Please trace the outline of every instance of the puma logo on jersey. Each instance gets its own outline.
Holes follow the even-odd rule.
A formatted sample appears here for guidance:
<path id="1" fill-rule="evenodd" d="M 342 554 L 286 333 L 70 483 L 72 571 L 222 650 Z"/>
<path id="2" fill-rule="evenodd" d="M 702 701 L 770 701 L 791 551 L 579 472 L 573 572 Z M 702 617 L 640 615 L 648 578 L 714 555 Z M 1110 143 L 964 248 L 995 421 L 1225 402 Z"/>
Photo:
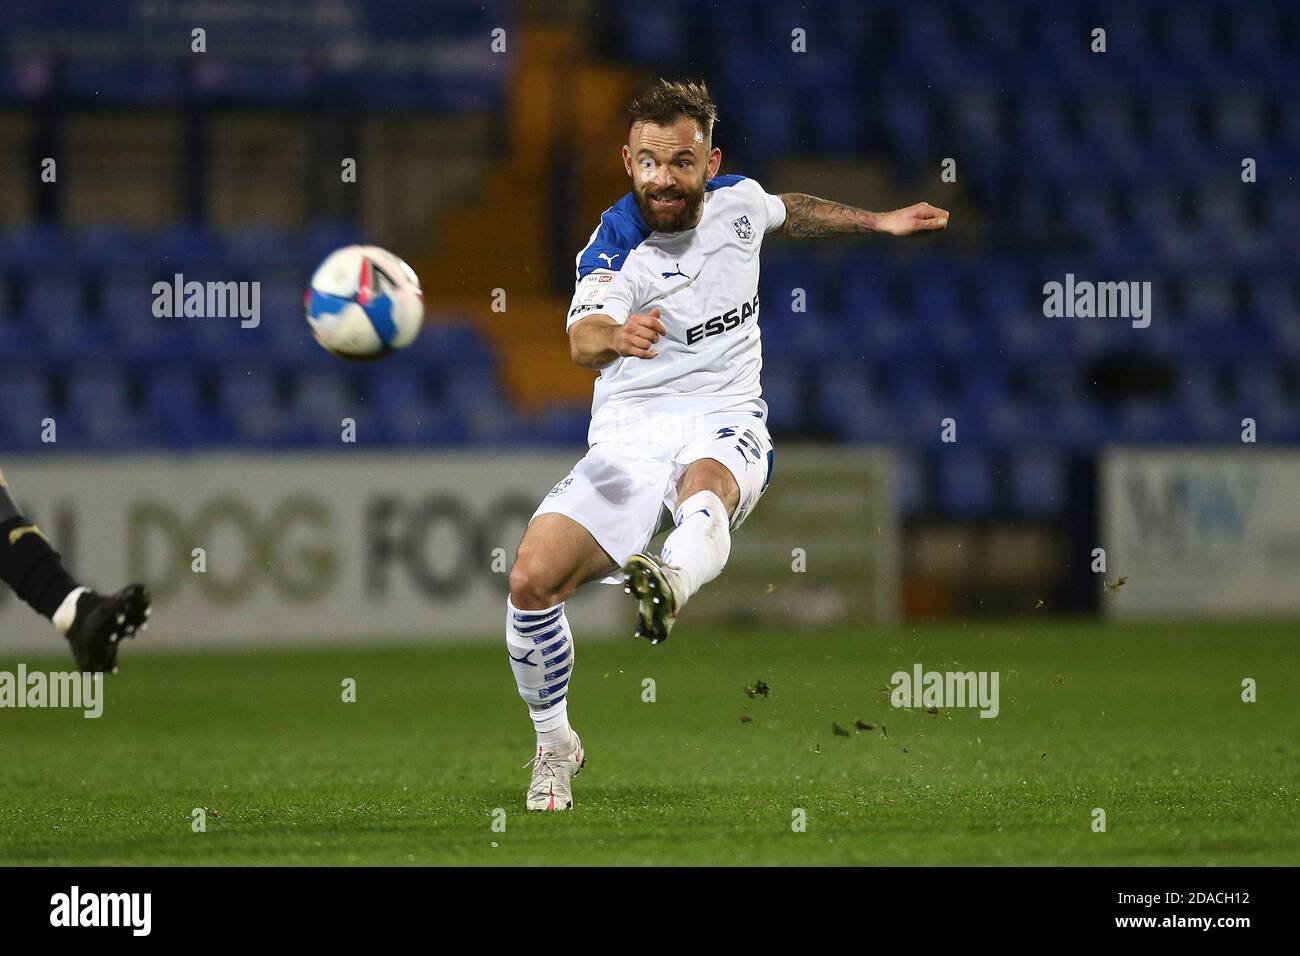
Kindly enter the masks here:
<path id="1" fill-rule="evenodd" d="M 666 279 L 675 276 L 680 276 L 690 278 L 686 273 L 680 271 L 680 263 L 675 264 L 677 271 L 673 272 L 662 272 L 662 277 Z"/>
<path id="2" fill-rule="evenodd" d="M 756 292 L 752 300 L 723 314 L 712 317 L 704 322 L 686 330 L 686 344 L 691 345 L 707 337 L 711 337 L 736 328 L 752 317 L 757 315 L 759 308 L 759 298 Z"/>
<path id="3" fill-rule="evenodd" d="M 8 539 L 10 545 L 14 545 L 23 537 L 28 534 L 35 534 L 43 540 L 47 540 L 42 532 L 35 526 L 24 526 L 13 529 L 9 534 Z"/>
<path id="4" fill-rule="evenodd" d="M 612 269 L 614 259 L 619 258 L 622 254 L 615 254 L 611 256 L 605 253 L 599 253 L 596 258 L 605 260 Z"/>

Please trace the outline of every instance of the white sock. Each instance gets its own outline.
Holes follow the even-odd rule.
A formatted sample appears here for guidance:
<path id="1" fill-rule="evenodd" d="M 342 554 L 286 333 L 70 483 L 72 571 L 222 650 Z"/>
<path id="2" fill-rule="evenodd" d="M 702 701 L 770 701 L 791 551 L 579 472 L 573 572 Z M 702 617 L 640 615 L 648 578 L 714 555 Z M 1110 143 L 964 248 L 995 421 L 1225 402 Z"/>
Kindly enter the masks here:
<path id="1" fill-rule="evenodd" d="M 680 597 L 682 604 L 702 587 L 720 574 L 729 556 L 730 546 L 729 518 L 721 499 L 712 491 L 699 491 L 683 501 L 674 514 L 676 528 L 665 540 L 661 553 L 662 563 L 679 568 Z"/>
<path id="2" fill-rule="evenodd" d="M 538 746 L 561 754 L 572 752 L 574 743 L 567 715 L 567 691 L 574 660 L 574 645 L 562 603 L 543 610 L 518 611 L 507 598 L 506 642 L 519 693 L 528 706 L 535 728 Z"/>
<path id="3" fill-rule="evenodd" d="M 58 608 L 52 618 L 52 622 L 61 633 L 66 636 L 75 621 L 77 602 L 80 596 L 90 590 L 85 587 L 78 587 L 68 594 Z"/>

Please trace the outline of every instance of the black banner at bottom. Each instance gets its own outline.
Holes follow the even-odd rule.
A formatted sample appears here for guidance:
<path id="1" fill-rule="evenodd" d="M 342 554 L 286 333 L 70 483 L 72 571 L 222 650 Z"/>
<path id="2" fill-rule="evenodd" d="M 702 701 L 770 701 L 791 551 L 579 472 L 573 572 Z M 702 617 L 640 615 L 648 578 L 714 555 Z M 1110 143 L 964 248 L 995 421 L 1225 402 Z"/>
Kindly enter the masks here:
<path id="1" fill-rule="evenodd" d="M 1234 940 L 1239 934 L 1281 928 L 1290 872 L 1277 869 L 872 869 L 596 870 L 556 867 L 550 875 L 531 870 L 325 869 L 2 869 L 6 937 L 75 933 L 79 941 L 196 940 L 213 943 L 276 939 L 333 944 L 402 932 L 445 933 L 452 924 L 471 934 L 479 926 L 487 943 L 507 924 L 522 934 L 550 922 L 617 922 L 623 933 L 638 926 L 649 931 L 688 921 L 705 936 L 710 926 L 734 943 L 758 942 L 777 930 L 822 934 L 841 925 L 884 941 L 904 926 L 909 937 L 920 931 L 926 944 L 976 933 L 983 939 L 1035 941 L 1105 937 Z"/>

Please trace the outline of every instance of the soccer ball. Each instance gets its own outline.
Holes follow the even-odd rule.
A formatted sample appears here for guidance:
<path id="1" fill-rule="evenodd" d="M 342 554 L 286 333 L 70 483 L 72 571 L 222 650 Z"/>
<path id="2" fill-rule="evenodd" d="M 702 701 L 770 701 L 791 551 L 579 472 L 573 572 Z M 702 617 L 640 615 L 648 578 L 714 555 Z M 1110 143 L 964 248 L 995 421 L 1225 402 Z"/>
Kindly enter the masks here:
<path id="1" fill-rule="evenodd" d="M 325 259 L 315 272 L 305 298 L 306 318 L 318 343 L 335 355 L 350 360 L 370 360 L 380 358 L 411 344 L 419 332 L 423 319 L 423 301 L 418 276 L 402 259 L 379 247 L 354 245 L 336 250 Z"/>

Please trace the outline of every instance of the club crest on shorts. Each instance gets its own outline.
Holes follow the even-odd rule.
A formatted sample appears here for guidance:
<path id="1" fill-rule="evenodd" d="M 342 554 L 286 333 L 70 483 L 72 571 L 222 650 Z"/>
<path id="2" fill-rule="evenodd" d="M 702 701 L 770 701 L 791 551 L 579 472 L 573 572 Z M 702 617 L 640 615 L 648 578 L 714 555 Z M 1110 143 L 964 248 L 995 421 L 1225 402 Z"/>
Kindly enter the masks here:
<path id="1" fill-rule="evenodd" d="M 732 221 L 732 225 L 740 239 L 746 241 L 752 240 L 753 234 L 753 228 L 747 215 Z"/>

